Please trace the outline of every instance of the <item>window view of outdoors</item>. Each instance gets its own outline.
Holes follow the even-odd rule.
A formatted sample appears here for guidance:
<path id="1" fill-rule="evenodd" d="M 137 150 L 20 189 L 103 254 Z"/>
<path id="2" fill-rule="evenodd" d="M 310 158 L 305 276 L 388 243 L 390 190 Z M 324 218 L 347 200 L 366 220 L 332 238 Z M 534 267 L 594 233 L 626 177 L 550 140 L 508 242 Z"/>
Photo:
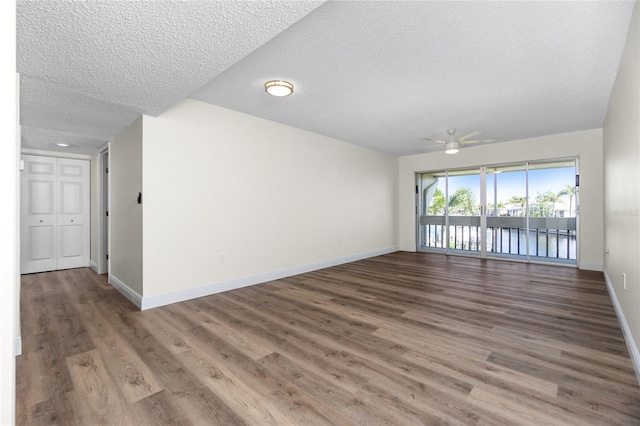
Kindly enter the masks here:
<path id="1" fill-rule="evenodd" d="M 485 239 L 487 256 L 514 258 L 538 258 L 542 260 L 566 263 L 575 263 L 577 257 L 575 162 L 533 163 L 523 164 L 486 168 L 486 209 L 482 206 L 480 198 L 481 169 L 449 172 L 425 173 L 420 176 L 421 193 L 420 236 L 422 249 L 446 249 L 450 252 L 463 251 L 468 253 L 479 252 Z M 482 230 L 480 218 L 486 214 L 486 228 Z"/>

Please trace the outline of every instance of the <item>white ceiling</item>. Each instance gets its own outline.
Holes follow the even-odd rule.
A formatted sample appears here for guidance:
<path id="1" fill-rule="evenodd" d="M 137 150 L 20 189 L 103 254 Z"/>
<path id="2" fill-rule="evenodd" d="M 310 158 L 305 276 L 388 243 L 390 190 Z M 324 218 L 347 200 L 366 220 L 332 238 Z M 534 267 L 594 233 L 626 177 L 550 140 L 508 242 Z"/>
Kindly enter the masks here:
<path id="1" fill-rule="evenodd" d="M 422 137 L 446 138 L 446 129 L 456 127 L 460 134 L 482 129 L 482 137 L 502 141 L 602 127 L 634 5 L 634 1 L 476 2 L 431 1 L 419 2 L 382 2 L 242 1 L 163 1 L 42 2 L 18 1 L 18 70 L 21 74 L 21 114 L 24 147 L 54 150 L 56 141 L 75 144 L 74 152 L 89 153 L 114 136 L 142 114 L 156 116 L 186 96 L 396 155 L 440 150 L 443 146 L 423 141 Z M 288 79 L 295 85 L 294 95 L 276 99 L 265 94 L 263 83 L 274 78 Z"/>
<path id="2" fill-rule="evenodd" d="M 322 3 L 318 1 L 129 1 L 113 0 L 91 1 L 35 1 L 19 0 L 17 4 L 17 53 L 18 71 L 21 75 L 21 115 L 23 147 L 56 150 L 55 142 L 67 142 L 76 145 L 74 152 L 90 153 L 115 136 L 142 114 L 157 116 L 250 53 Z"/>

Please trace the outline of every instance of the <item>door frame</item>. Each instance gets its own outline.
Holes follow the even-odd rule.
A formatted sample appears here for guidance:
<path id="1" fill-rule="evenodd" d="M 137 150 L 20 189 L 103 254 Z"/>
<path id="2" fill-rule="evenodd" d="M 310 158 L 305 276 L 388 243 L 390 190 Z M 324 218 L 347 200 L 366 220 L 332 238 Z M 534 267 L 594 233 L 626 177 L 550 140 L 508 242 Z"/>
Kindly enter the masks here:
<path id="1" fill-rule="evenodd" d="M 110 241 L 107 229 L 108 222 L 107 213 L 109 206 L 109 189 L 110 185 L 108 173 L 105 173 L 109 166 L 109 150 L 110 144 L 108 143 L 99 148 L 97 158 L 97 185 L 98 197 L 97 195 L 98 206 L 97 210 L 98 214 L 97 226 L 98 236 L 96 270 L 98 274 L 108 273 L 110 269 L 109 265 L 108 254 L 110 250 Z"/>
<path id="2" fill-rule="evenodd" d="M 20 192 L 20 241 L 20 273 L 24 274 L 81 267 L 92 267 L 91 251 L 92 231 L 91 199 L 92 169 L 91 156 L 79 154 L 65 154 L 47 151 L 23 149 L 20 158 L 21 179 Z M 25 264 L 25 256 L 24 249 L 28 247 L 27 238 L 24 232 L 25 220 L 21 217 L 25 214 L 25 196 L 26 188 L 22 180 L 26 178 L 28 157 L 34 157 L 51 160 L 55 171 L 53 175 L 54 188 L 51 190 L 56 194 L 52 200 L 55 214 L 54 226 L 53 247 L 55 262 L 51 269 L 32 268 Z M 81 167 L 86 168 L 82 183 L 83 189 L 82 199 L 88 204 L 83 206 L 82 223 L 83 228 L 82 255 L 83 261 L 71 262 L 61 257 L 62 244 L 62 237 L 60 233 L 60 228 L 65 225 L 61 218 L 60 199 L 61 194 L 59 185 L 65 176 L 60 175 L 59 167 L 68 161 L 73 162 L 79 161 L 84 163 Z M 81 218 L 77 217 L 69 221 L 73 222 Z"/>
<path id="3" fill-rule="evenodd" d="M 580 156 L 574 156 L 532 160 L 516 161 L 478 166 L 474 166 L 447 168 L 443 170 L 427 170 L 414 172 L 415 178 L 415 220 L 416 252 L 427 252 L 442 253 L 449 255 L 521 262 L 574 267 L 578 268 L 580 264 L 580 200 L 579 196 L 580 190 L 579 180 L 580 172 Z M 576 255 L 575 263 L 570 263 L 547 261 L 538 259 L 527 251 L 526 259 L 515 259 L 497 256 L 489 256 L 487 250 L 486 232 L 482 231 L 481 248 L 480 253 L 476 254 L 449 249 L 448 244 L 450 231 L 448 206 L 445 206 L 445 237 L 448 245 L 444 249 L 434 248 L 426 250 L 421 244 L 420 220 L 423 194 L 420 185 L 420 175 L 427 173 L 445 173 L 445 198 L 449 199 L 449 171 L 464 171 L 477 168 L 480 172 L 481 185 L 480 192 L 480 206 L 481 212 L 480 216 L 481 228 L 486 231 L 487 222 L 487 209 L 486 176 L 488 169 L 522 163 L 525 167 L 526 210 L 529 211 L 529 173 L 531 164 L 570 161 L 574 162 L 575 177 L 576 177 L 574 198 L 577 240 L 575 249 Z M 526 228 L 530 229 L 530 216 L 527 212 L 526 219 Z M 529 246 L 529 235 L 527 231 L 525 245 Z"/>

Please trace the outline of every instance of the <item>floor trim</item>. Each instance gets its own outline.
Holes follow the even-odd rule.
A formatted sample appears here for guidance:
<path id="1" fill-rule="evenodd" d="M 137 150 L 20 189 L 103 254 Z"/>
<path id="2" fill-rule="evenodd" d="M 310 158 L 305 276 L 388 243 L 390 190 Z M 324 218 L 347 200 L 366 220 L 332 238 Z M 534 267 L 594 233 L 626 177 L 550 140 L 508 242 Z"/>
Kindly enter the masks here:
<path id="1" fill-rule="evenodd" d="M 108 278 L 108 283 L 112 285 L 115 288 L 124 296 L 140 309 L 142 309 L 142 296 L 132 289 L 122 281 L 115 276 L 109 273 Z"/>
<path id="2" fill-rule="evenodd" d="M 14 343 L 14 356 L 18 356 L 22 354 L 22 341 L 21 337 L 16 337 Z"/>
<path id="3" fill-rule="evenodd" d="M 640 352 L 631 332 L 630 328 L 627 321 L 614 289 L 612 283 L 606 270 L 605 269 L 604 275 L 607 288 L 622 329 L 625 340 L 630 356 L 636 375 L 639 385 L 640 383 Z"/>
<path id="4" fill-rule="evenodd" d="M 388 248 L 341 257 L 304 265 L 232 280 L 208 285 L 196 288 L 150 297 L 142 297 L 140 308 L 145 310 L 223 292 L 279 279 L 360 260 L 368 258 L 382 255 L 398 251 L 397 246 Z"/>
<path id="5" fill-rule="evenodd" d="M 595 271 L 603 272 L 604 268 L 602 263 L 594 262 L 580 261 L 579 264 L 579 269 Z"/>

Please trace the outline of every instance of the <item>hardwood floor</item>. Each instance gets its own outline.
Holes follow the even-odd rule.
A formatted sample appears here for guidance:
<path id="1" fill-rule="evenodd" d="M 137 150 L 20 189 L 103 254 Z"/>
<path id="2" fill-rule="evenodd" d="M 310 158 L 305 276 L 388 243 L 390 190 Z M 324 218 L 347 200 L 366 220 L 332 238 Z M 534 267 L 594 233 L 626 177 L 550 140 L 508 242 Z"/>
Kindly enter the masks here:
<path id="1" fill-rule="evenodd" d="M 640 391 L 602 274 L 568 268 L 400 252 L 142 312 L 88 268 L 23 276 L 22 289 L 22 325 L 23 353 L 17 360 L 17 424 L 206 425 L 274 424 L 283 425 L 533 424 L 567 425 L 640 424 Z"/>

